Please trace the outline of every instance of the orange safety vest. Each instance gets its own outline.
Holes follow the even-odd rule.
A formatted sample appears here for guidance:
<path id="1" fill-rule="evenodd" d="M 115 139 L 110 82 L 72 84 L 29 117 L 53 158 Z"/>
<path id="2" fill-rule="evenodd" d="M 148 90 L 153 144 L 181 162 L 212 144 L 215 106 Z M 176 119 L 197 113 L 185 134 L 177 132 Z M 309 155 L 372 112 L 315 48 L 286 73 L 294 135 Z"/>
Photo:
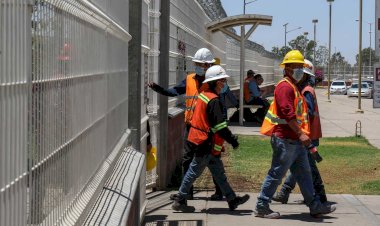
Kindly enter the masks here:
<path id="1" fill-rule="evenodd" d="M 246 78 L 244 82 L 244 90 L 243 88 L 244 98 L 245 102 L 248 103 L 250 101 L 251 97 L 250 91 L 249 89 L 249 85 L 250 81 Z"/>
<path id="2" fill-rule="evenodd" d="M 196 107 L 194 111 L 194 116 L 191 121 L 191 126 L 189 131 L 188 140 L 189 141 L 197 145 L 199 145 L 208 140 L 212 133 L 212 148 L 211 153 L 216 156 L 220 154 L 223 149 L 223 145 L 224 141 L 216 132 L 227 127 L 227 122 L 225 121 L 211 128 L 210 127 L 207 115 L 207 106 L 209 102 L 213 99 L 219 97 L 214 93 L 207 91 L 203 91 L 198 97 Z"/>
<path id="3" fill-rule="evenodd" d="M 185 123 L 189 125 L 192 118 L 199 93 L 207 89 L 208 87 L 207 83 L 203 84 L 199 84 L 198 80 L 197 80 L 193 77 L 197 74 L 193 73 L 187 76 L 186 81 L 186 93 L 185 97 L 186 101 L 185 118 Z"/>
<path id="4" fill-rule="evenodd" d="M 295 109 L 297 122 L 301 129 L 306 135 L 310 135 L 310 125 L 308 119 L 307 104 L 303 97 L 293 83 L 284 78 L 277 85 L 282 82 L 286 82 L 291 85 L 293 89 L 295 94 L 294 107 Z M 276 125 L 281 124 L 287 124 L 286 120 L 278 117 L 277 112 L 276 96 L 275 94 L 274 99 L 269 108 L 266 115 L 259 133 L 269 136 L 271 136 Z"/>
<path id="5" fill-rule="evenodd" d="M 305 92 L 309 92 L 313 95 L 314 101 L 314 111 L 312 116 L 309 116 L 310 126 L 310 138 L 311 140 L 315 140 L 321 138 L 322 136 L 321 126 L 319 114 L 319 110 L 318 106 L 317 99 L 315 91 L 312 87 L 308 85 L 302 90 L 302 94 L 303 96 Z"/>

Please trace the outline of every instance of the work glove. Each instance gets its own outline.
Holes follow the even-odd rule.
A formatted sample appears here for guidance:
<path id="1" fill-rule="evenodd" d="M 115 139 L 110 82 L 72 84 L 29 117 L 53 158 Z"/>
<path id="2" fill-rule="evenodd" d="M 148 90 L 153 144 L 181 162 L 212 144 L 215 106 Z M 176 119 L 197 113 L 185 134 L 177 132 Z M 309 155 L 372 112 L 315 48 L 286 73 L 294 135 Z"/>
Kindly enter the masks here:
<path id="1" fill-rule="evenodd" d="M 312 157 L 315 161 L 319 163 L 320 162 L 324 159 L 319 155 L 319 153 L 317 149 L 314 145 L 310 145 L 308 148 L 309 151 Z"/>
<path id="2" fill-rule="evenodd" d="M 238 137 L 234 135 L 233 136 L 233 142 L 231 144 L 233 148 L 233 149 L 237 149 L 239 146 L 240 145 L 238 141 Z"/>
<path id="3" fill-rule="evenodd" d="M 148 82 L 147 85 L 148 86 L 153 90 L 156 91 L 160 86 L 153 82 Z"/>

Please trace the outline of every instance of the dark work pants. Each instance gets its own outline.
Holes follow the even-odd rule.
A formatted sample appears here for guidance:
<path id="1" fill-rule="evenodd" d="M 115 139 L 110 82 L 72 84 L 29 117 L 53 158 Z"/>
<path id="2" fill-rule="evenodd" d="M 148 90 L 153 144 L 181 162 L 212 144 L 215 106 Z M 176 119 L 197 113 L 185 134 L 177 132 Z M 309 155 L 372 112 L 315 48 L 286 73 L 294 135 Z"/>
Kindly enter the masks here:
<path id="1" fill-rule="evenodd" d="M 190 125 L 186 125 L 185 127 L 184 138 L 184 151 L 182 161 L 183 172 L 182 176 L 184 176 L 189 168 L 191 162 L 192 162 L 195 152 L 195 150 L 191 148 L 187 141 L 188 136 L 190 128 Z M 213 181 L 215 185 L 217 195 L 218 194 L 222 194 L 222 192 L 220 188 L 217 184 L 214 178 L 213 177 Z M 190 191 L 192 194 L 193 190 L 193 186 L 191 186 L 191 189 Z"/>

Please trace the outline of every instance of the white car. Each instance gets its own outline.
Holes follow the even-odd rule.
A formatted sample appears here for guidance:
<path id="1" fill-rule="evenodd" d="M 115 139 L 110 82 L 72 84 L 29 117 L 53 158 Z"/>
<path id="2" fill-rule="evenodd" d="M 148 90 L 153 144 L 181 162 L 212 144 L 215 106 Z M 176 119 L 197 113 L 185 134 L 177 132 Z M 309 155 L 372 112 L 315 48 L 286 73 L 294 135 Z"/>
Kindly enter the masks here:
<path id="1" fill-rule="evenodd" d="M 336 80 L 332 82 L 330 86 L 330 93 L 333 94 L 342 94 L 346 95 L 347 93 L 347 87 L 345 81 L 341 80 Z"/>
<path id="2" fill-rule="evenodd" d="M 363 97 L 372 98 L 372 89 L 370 89 L 370 85 L 368 83 L 364 82 L 361 85 L 361 96 Z M 359 86 L 358 83 L 353 83 L 347 93 L 348 97 L 358 97 L 358 90 Z"/>

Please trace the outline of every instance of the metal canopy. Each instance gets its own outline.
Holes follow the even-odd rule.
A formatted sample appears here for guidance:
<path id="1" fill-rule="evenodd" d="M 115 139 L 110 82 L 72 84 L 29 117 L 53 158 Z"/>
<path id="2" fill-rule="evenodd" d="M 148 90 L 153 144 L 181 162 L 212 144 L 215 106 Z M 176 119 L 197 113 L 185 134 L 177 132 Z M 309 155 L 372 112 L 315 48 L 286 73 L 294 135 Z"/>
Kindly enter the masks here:
<path id="1" fill-rule="evenodd" d="M 239 15 L 227 17 L 212 22 L 206 25 L 206 29 L 214 33 L 220 31 L 240 42 L 240 86 L 239 109 L 240 109 L 239 114 L 239 124 L 243 126 L 243 104 L 244 106 L 243 99 L 244 78 L 245 64 L 245 42 L 253 32 L 259 25 L 263 25 L 272 26 L 272 16 L 253 14 L 243 14 Z M 230 28 L 236 27 L 237 26 L 241 26 L 241 32 L 240 36 L 234 33 Z M 248 32 L 245 33 L 245 25 L 252 25 Z"/>

